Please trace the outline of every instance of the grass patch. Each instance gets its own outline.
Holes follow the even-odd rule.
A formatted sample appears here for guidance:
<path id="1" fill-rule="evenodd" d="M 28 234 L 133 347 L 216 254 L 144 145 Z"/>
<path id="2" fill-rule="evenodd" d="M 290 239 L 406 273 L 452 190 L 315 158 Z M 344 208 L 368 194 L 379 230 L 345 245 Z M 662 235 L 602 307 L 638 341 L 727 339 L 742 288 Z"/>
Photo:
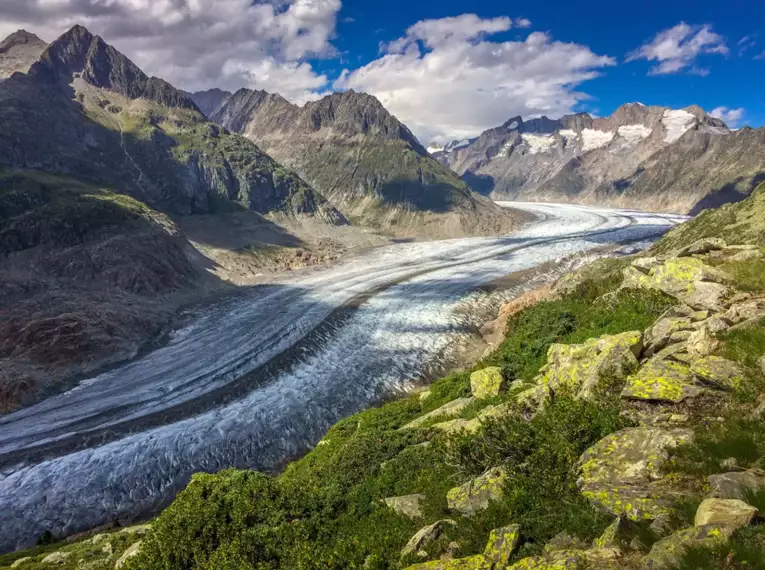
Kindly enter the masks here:
<path id="1" fill-rule="evenodd" d="M 733 261 L 725 263 L 721 268 L 733 278 L 737 288 L 743 291 L 754 292 L 760 292 L 765 291 L 765 260 L 761 259 L 754 259 L 745 261 Z"/>
<path id="2" fill-rule="evenodd" d="M 765 570 L 765 525 L 759 525 L 738 530 L 727 543 L 713 546 L 689 548 L 684 554 L 680 563 L 667 569 L 670 570 Z"/>

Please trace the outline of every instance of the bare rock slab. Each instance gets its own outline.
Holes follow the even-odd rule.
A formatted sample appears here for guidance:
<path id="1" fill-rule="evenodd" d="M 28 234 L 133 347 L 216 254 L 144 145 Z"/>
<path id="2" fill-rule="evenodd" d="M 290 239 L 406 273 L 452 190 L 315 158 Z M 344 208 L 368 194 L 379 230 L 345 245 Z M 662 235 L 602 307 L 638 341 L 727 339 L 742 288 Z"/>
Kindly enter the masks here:
<path id="1" fill-rule="evenodd" d="M 723 526 L 735 530 L 749 525 L 757 514 L 758 510 L 754 507 L 738 499 L 721 499 L 711 498 L 703 501 L 699 507 L 696 513 L 694 522 L 695 526 L 712 525 Z"/>

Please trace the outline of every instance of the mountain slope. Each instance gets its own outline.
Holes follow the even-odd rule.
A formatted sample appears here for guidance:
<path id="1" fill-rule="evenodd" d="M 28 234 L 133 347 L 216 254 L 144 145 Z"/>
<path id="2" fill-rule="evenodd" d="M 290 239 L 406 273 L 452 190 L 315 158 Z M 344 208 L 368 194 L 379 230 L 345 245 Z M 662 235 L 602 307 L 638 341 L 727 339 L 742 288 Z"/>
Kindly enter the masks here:
<path id="1" fill-rule="evenodd" d="M 17 72 L 26 73 L 30 67 L 39 57 L 46 48 L 47 44 L 35 35 L 23 30 L 19 30 L 8 37 L 0 43 L 0 80 L 10 77 L 13 73 Z"/>
<path id="2" fill-rule="evenodd" d="M 450 149 L 438 150 L 435 156 L 452 168 L 476 189 L 495 198 L 588 203 L 666 211 L 691 212 L 748 195 L 765 171 L 765 139 L 755 131 L 748 130 L 732 133 L 722 121 L 710 117 L 698 106 L 677 110 L 634 103 L 624 105 L 608 118 L 593 118 L 586 114 L 567 115 L 555 121 L 546 117 L 524 121 L 519 117 L 512 118 L 502 126 L 485 132 L 478 138 Z"/>
<path id="3" fill-rule="evenodd" d="M 513 226 L 513 220 L 493 204 L 471 192 L 467 186 L 430 156 L 409 130 L 394 117 L 372 96 L 356 92 L 335 93 L 299 108 L 279 95 L 243 89 L 233 95 L 213 116 L 213 120 L 254 141 L 273 157 L 293 169 L 331 200 L 349 218 L 399 234 L 415 234 L 439 237 L 502 232 Z"/>
<path id="4" fill-rule="evenodd" d="M 126 57 L 81 26 L 76 26 L 47 47 L 27 75 L 16 75 L 0 85 L 0 168 L 27 168 L 60 173 L 107 184 L 165 212 L 179 214 L 204 213 L 243 207 L 265 214 L 278 212 L 289 215 L 318 215 L 330 223 L 342 222 L 342 217 L 302 180 L 279 165 L 249 141 L 219 128 L 204 117 L 191 99 L 161 79 L 148 77 Z"/>

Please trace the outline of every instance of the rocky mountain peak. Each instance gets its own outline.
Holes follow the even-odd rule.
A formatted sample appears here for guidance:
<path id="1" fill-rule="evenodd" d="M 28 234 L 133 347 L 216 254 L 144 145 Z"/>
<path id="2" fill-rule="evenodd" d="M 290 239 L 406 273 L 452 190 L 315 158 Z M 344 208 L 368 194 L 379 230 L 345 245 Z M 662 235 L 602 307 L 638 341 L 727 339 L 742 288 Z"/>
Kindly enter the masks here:
<path id="1" fill-rule="evenodd" d="M 197 106 L 206 116 L 211 117 L 234 95 L 231 92 L 222 90 L 217 88 L 213 88 L 205 91 L 201 91 L 193 93 L 184 93 L 192 99 Z"/>
<path id="2" fill-rule="evenodd" d="M 10 35 L 0 43 L 0 54 L 6 53 L 11 49 L 17 46 L 22 46 L 30 44 L 34 45 L 38 45 L 43 47 L 48 45 L 36 35 L 24 30 L 18 30 Z"/>
<path id="3" fill-rule="evenodd" d="M 40 58 L 39 62 L 32 67 L 30 74 L 48 74 L 51 78 L 69 82 L 78 75 L 90 85 L 115 92 L 131 99 L 145 98 L 168 107 L 177 107 L 198 110 L 191 99 L 165 81 L 154 77 L 150 78 L 128 58 L 98 36 L 91 33 L 83 26 L 75 25 L 47 47 Z"/>

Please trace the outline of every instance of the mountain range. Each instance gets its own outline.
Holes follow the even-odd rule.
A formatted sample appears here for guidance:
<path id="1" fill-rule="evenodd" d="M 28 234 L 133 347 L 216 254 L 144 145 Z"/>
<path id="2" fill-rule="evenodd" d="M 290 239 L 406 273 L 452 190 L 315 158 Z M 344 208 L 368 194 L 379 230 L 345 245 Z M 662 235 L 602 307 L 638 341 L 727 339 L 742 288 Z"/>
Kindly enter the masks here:
<path id="1" fill-rule="evenodd" d="M 207 110 L 211 119 L 234 132 L 241 133 L 277 160 L 295 171 L 312 186 L 328 198 L 342 213 L 355 222 L 397 234 L 417 233 L 437 237 L 504 232 L 509 226 L 507 216 L 492 203 L 476 194 L 450 170 L 434 160 L 407 127 L 390 114 L 377 99 L 367 94 L 350 91 L 330 95 L 301 107 L 291 103 L 278 94 L 242 89 L 233 94 L 215 90 L 193 94 L 192 98 L 201 109 Z"/>
<path id="2" fill-rule="evenodd" d="M 733 132 L 721 120 L 711 117 L 698 106 L 678 109 L 630 103 L 622 106 L 610 117 L 598 118 L 582 113 L 551 119 L 544 117 L 525 120 L 515 117 L 473 139 L 456 140 L 444 146 L 431 143 L 429 149 L 432 155 L 455 171 L 476 190 L 495 199 L 585 203 L 668 212 L 697 213 L 705 208 L 743 199 L 765 178 L 765 129 L 744 128 Z"/>

